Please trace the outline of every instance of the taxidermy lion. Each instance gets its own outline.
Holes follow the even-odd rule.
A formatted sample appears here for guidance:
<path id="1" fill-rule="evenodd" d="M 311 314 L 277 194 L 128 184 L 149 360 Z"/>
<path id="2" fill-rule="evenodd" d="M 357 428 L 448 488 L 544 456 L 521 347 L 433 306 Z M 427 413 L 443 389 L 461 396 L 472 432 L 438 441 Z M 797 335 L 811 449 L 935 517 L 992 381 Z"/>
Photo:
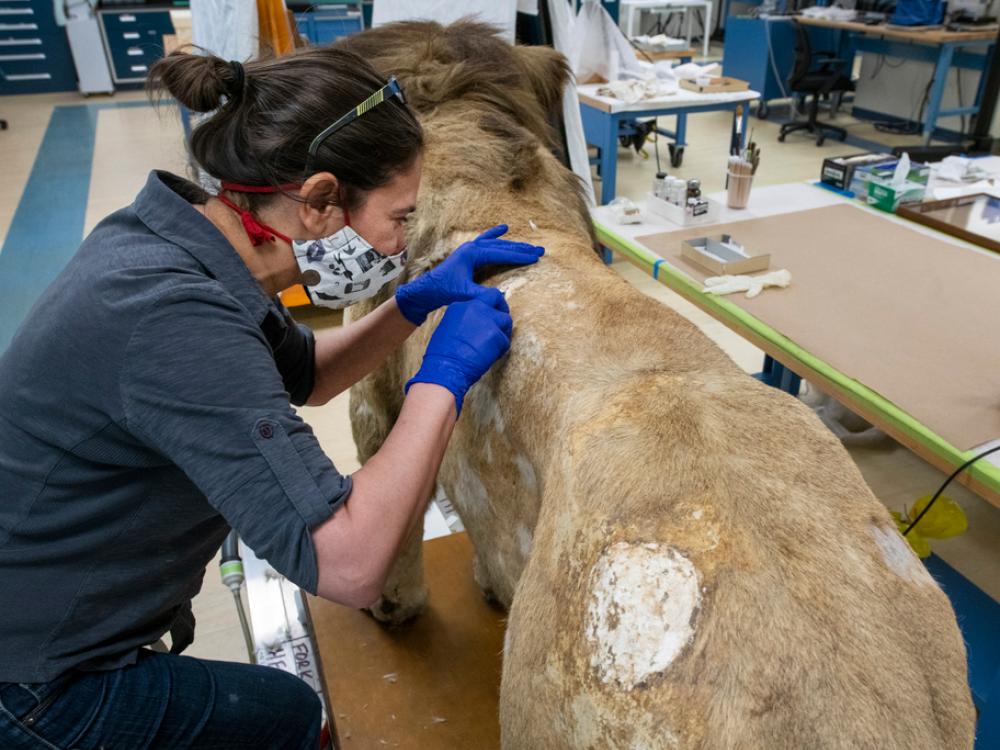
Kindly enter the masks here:
<path id="1" fill-rule="evenodd" d="M 509 238 L 545 246 L 547 255 L 535 266 L 496 273 L 486 281 L 506 292 L 515 325 L 510 352 L 470 392 L 438 477 L 475 544 L 475 580 L 509 612 L 500 701 L 501 738 L 506 749 L 679 748 L 689 749 L 972 748 L 975 722 L 963 643 L 950 603 L 910 549 L 842 446 L 803 403 L 747 376 L 689 321 L 633 288 L 599 260 L 579 182 L 556 158 L 549 117 L 558 110 L 569 71 L 552 49 L 510 46 L 481 24 L 415 22 L 378 27 L 338 42 L 399 79 L 426 132 L 423 182 L 409 233 L 410 262 L 400 284 L 429 269 L 459 244 L 498 222 L 510 224 Z M 362 462 L 376 452 L 399 412 L 405 382 L 417 368 L 439 314 L 410 338 L 402 351 L 351 391 L 352 423 Z M 425 601 L 418 533 L 404 551 L 374 612 L 384 622 L 401 622 L 417 614 Z M 394 285 L 351 312 L 363 316 L 394 292 Z"/>

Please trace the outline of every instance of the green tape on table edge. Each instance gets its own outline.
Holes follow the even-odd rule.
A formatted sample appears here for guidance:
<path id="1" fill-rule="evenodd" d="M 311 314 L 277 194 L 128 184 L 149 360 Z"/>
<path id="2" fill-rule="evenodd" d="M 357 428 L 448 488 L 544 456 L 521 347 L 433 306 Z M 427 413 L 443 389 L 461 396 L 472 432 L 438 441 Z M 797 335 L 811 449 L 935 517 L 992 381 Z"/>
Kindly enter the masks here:
<path id="1" fill-rule="evenodd" d="M 956 467 L 976 455 L 976 451 L 961 451 L 876 392 L 842 373 L 802 348 L 780 333 L 730 301 L 719 296 L 703 294 L 699 284 L 676 269 L 667 262 L 660 265 L 657 280 L 686 297 L 696 299 L 719 316 L 753 332 L 793 359 L 807 366 L 870 406 L 904 434 Z M 653 266 L 660 256 L 614 233 L 597 220 L 591 218 L 600 243 L 640 264 L 652 275 Z M 965 472 L 995 492 L 1000 492 L 1000 467 L 980 461 Z"/>

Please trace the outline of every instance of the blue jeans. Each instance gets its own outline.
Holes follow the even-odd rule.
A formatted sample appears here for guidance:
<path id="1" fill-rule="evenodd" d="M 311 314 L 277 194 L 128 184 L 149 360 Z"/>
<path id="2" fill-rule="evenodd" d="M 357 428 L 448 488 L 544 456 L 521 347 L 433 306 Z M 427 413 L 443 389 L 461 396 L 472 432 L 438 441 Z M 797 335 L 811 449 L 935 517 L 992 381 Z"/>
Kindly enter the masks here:
<path id="1" fill-rule="evenodd" d="M 25 684 L 0 682 L 0 746 L 6 750 L 151 750 L 179 748 L 230 750 L 257 748 L 269 750 L 318 750 L 322 718 L 321 703 L 311 688 L 299 678 L 271 667 L 212 661 L 142 650 L 135 665 L 104 672 L 72 672 L 50 683 Z"/>

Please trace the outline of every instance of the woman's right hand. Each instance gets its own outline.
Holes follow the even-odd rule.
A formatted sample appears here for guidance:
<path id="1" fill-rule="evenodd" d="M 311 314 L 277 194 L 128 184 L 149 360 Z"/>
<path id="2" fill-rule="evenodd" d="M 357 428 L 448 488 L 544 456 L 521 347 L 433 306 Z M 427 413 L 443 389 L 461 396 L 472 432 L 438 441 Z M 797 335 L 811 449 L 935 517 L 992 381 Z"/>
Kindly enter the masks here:
<path id="1" fill-rule="evenodd" d="M 407 390 L 415 383 L 432 383 L 444 387 L 454 395 L 456 400 L 456 413 L 460 414 L 465 394 L 509 348 L 512 331 L 512 321 L 507 304 L 502 295 L 492 300 L 492 305 L 479 298 L 450 304 L 429 342 L 420 368 L 417 373 L 406 385 Z"/>

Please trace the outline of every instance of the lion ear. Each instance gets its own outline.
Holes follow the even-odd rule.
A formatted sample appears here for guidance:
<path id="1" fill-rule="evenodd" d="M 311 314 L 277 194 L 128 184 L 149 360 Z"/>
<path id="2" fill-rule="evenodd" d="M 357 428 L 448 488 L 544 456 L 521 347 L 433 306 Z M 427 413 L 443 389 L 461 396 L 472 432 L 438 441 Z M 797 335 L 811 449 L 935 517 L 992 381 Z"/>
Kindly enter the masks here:
<path id="1" fill-rule="evenodd" d="M 556 115 L 561 111 L 562 93 L 571 76 L 566 58 L 551 47 L 517 45 L 514 49 L 519 64 L 531 87 L 548 116 Z"/>

